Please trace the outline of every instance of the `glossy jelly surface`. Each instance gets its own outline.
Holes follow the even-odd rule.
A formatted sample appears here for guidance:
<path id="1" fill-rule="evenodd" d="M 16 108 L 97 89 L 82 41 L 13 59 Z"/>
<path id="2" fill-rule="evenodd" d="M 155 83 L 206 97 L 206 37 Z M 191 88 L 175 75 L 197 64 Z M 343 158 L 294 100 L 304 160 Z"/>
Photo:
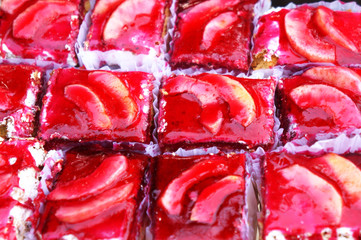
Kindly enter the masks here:
<path id="1" fill-rule="evenodd" d="M 15 131 L 7 134 L 12 135 L 19 137 L 28 137 L 32 136 L 34 129 L 34 121 L 36 110 L 36 103 L 39 91 L 40 91 L 42 80 L 42 72 L 41 68 L 27 65 L 0 65 L 0 92 L 2 96 L 0 102 L 0 118 L 4 125 L 6 121 L 11 121 L 14 126 L 13 129 L 8 129 L 8 131 Z M 1 133 L 2 135 L 7 133 Z"/>
<path id="2" fill-rule="evenodd" d="M 28 1 L 6 0 L 1 5 L 1 12 L 2 16 L 0 29 L 2 49 L 1 53 L 2 57 L 9 58 L 16 57 L 54 61 L 58 63 L 70 64 L 75 65 L 77 61 L 75 56 L 74 47 L 80 24 L 80 1 Z"/>
<path id="3" fill-rule="evenodd" d="M 141 72 L 125 72 L 125 73 L 105 71 L 91 71 L 72 69 L 64 69 L 60 70 L 55 70 L 50 80 L 48 92 L 43 100 L 44 106 L 41 116 L 41 137 L 48 140 L 63 138 L 74 140 L 119 140 L 141 142 L 149 142 L 150 138 L 150 121 L 152 110 L 152 103 L 153 76 L 149 74 Z"/>
<path id="4" fill-rule="evenodd" d="M 159 52 L 162 41 L 163 28 L 165 16 L 165 6 L 167 1 L 163 0 L 149 0 L 145 2 L 138 0 L 117 0 L 113 1 L 101 0 L 97 2 L 92 15 L 92 24 L 89 31 L 87 39 L 86 46 L 89 50 L 96 50 L 105 51 L 114 49 L 121 50 L 130 51 L 137 54 L 147 54 L 152 48 Z"/>
<path id="5" fill-rule="evenodd" d="M 140 204 L 144 196 L 142 192 L 145 170 L 148 164 L 148 160 L 147 156 L 133 155 L 124 156 L 118 153 L 108 153 L 82 148 L 74 149 L 66 153 L 64 166 L 57 180 L 54 188 L 47 197 L 43 215 L 42 215 L 38 229 L 41 233 L 43 239 L 57 239 L 69 235 L 73 235 L 80 239 L 112 239 L 116 238 L 127 239 L 135 239 L 138 235 L 140 231 L 140 219 L 143 219 L 139 210 Z"/>
<path id="6" fill-rule="evenodd" d="M 350 234 L 350 236 L 357 237 L 360 226 L 359 221 L 361 215 L 360 200 L 360 196 L 361 186 L 359 181 L 361 176 L 361 157 L 357 154 L 352 154 L 340 156 L 332 153 L 327 154 L 316 157 L 308 157 L 304 155 L 290 155 L 283 153 L 271 153 L 267 155 L 265 162 L 265 211 L 267 212 L 265 220 L 265 237 L 273 235 L 276 231 L 280 231 L 287 239 L 289 238 L 307 236 L 313 239 L 318 239 L 324 236 L 328 236 L 336 238 L 343 229 L 346 234 Z"/>
<path id="7" fill-rule="evenodd" d="M 361 19 L 361 14 L 347 11 L 333 11 L 325 7 L 314 8 L 307 6 L 303 6 L 295 9 L 285 9 L 262 16 L 259 21 L 258 28 L 255 38 L 255 46 L 252 53 L 254 59 L 253 68 L 263 68 L 257 65 L 261 57 L 268 62 L 272 58 L 277 58 L 276 62 L 273 62 L 269 67 L 276 65 L 286 65 L 299 64 L 311 62 L 330 62 L 339 65 L 361 64 L 361 43 L 360 39 Z"/>
<path id="8" fill-rule="evenodd" d="M 208 74 L 197 75 L 192 77 L 182 76 L 172 77 L 166 80 L 161 90 L 158 133 L 161 146 L 179 145 L 206 144 L 245 144 L 251 147 L 270 144 L 272 141 L 274 120 L 273 116 L 274 106 L 273 100 L 275 85 L 274 80 L 266 80 L 244 79 L 227 76 Z"/>
<path id="9" fill-rule="evenodd" d="M 154 190 L 153 209 L 154 235 L 155 239 L 242 239 L 244 223 L 244 216 L 243 207 L 245 203 L 244 195 L 245 183 L 245 155 L 177 157 L 164 155 L 158 158 L 157 163 Z"/>
<path id="10" fill-rule="evenodd" d="M 305 137 L 312 141 L 315 139 L 316 135 L 328 133 L 338 134 L 344 132 L 351 132 L 356 129 L 361 127 L 361 90 L 361 73 L 360 69 L 353 68 L 333 67 L 316 67 L 306 70 L 303 74 L 282 80 L 279 85 L 281 93 L 279 103 L 281 110 L 281 120 L 284 127 L 288 130 L 286 138 L 288 139 Z"/>
<path id="11" fill-rule="evenodd" d="M 215 0 L 210 0 L 199 2 L 191 1 L 191 3 L 180 3 L 177 22 L 173 48 L 170 61 L 172 66 L 184 68 L 196 65 L 211 68 L 220 68 L 237 69 L 243 71 L 247 71 L 249 66 L 249 53 L 251 33 L 251 28 L 254 0 L 248 1 L 229 0 L 225 1 Z"/>

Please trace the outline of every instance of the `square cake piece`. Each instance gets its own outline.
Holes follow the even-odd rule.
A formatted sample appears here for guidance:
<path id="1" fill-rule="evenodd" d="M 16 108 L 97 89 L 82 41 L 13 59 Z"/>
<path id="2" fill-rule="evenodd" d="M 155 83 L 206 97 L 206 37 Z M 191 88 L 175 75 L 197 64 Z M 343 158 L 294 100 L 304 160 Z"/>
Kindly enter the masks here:
<path id="1" fill-rule="evenodd" d="M 283 9 L 266 14 L 259 19 L 254 39 L 254 47 L 252 51 L 252 55 L 253 59 L 252 64 L 253 69 L 268 68 L 278 65 L 288 65 L 321 62 L 333 63 L 339 65 L 344 65 L 361 64 L 361 12 L 344 11 L 334 11 L 324 6 L 314 7 L 305 5 L 292 9 Z"/>
<path id="2" fill-rule="evenodd" d="M 55 182 L 53 189 L 47 197 L 43 213 L 40 220 L 37 232 L 43 239 L 128 239 L 141 239 L 142 222 L 144 218 L 143 213 L 143 205 L 147 200 L 145 194 L 145 183 L 144 176 L 149 163 L 149 158 L 144 155 L 128 154 L 124 155 L 91 146 L 82 146 L 70 150 L 65 155 L 63 168 Z"/>
<path id="3" fill-rule="evenodd" d="M 274 103 L 275 81 L 268 79 L 263 80 L 239 78 L 228 76 L 212 74 L 203 74 L 190 77 L 181 75 L 166 79 L 163 84 L 160 96 L 158 128 L 159 145 L 164 149 L 175 149 L 180 147 L 185 148 L 195 146 L 228 145 L 239 145 L 251 147 L 263 145 L 268 145 L 273 143 L 274 112 Z"/>
<path id="4" fill-rule="evenodd" d="M 68 1 L 64 0 L 40 0 L 36 1 L 22 0 L 6 0 L 1 2 L 0 6 L 1 22 L 0 30 L 1 42 L 1 54 L 3 58 L 21 58 L 52 61 L 62 64 L 77 65 L 77 60 L 74 49 L 77 36 L 80 24 L 82 7 L 79 0 Z"/>
<path id="5" fill-rule="evenodd" d="M 45 153 L 40 143 L 35 140 L 13 140 L 0 143 L 0 239 L 34 239 L 34 230 L 38 220 L 40 203 L 38 198 L 38 190 L 40 171 L 39 166 L 44 162 Z"/>
<path id="6" fill-rule="evenodd" d="M 252 33 L 253 6 L 257 0 L 217 0 L 195 1 L 179 1 L 176 9 L 177 13 L 177 17 L 173 43 L 171 47 L 171 56 L 170 63 L 173 68 L 185 68 L 193 66 L 212 68 L 224 68 L 234 70 L 248 71 L 249 67 L 249 63 L 250 41 Z"/>
<path id="7" fill-rule="evenodd" d="M 159 54 L 160 50 L 160 46 L 163 42 L 163 31 L 165 20 L 165 10 L 168 0 L 149 0 L 145 1 L 137 0 L 98 0 L 92 13 L 91 20 L 92 23 L 86 39 L 85 46 L 85 50 L 97 50 L 101 51 L 116 50 L 129 51 L 135 54 L 148 54 L 151 49 Z"/>
<path id="8" fill-rule="evenodd" d="M 156 164 L 154 183 L 154 189 L 152 209 L 153 218 L 152 219 L 154 239 L 171 239 L 175 240 L 186 239 L 198 240 L 203 239 L 245 239 L 246 231 L 246 218 L 244 209 L 245 201 L 245 179 L 247 174 L 245 170 L 245 155 L 241 154 L 230 154 L 228 155 L 210 155 L 186 157 L 182 157 L 170 155 L 163 155 L 158 158 Z"/>
<path id="9" fill-rule="evenodd" d="M 83 141 L 106 140 L 136 142 L 146 143 L 150 142 L 151 135 L 150 131 L 152 110 L 152 93 L 154 77 L 150 74 L 141 72 L 124 72 L 98 71 L 91 71 L 75 69 L 59 69 L 54 71 L 49 82 L 48 92 L 43 100 L 44 104 L 40 119 L 40 137 L 46 140 L 61 139 L 76 141 Z"/>
<path id="10" fill-rule="evenodd" d="M 0 65 L 0 91 L 1 95 L 0 106 L 0 137 L 5 138 L 16 137 L 20 137 L 24 138 L 33 136 L 34 134 L 35 115 L 38 110 L 36 103 L 42 82 L 42 69 L 38 67 L 27 65 Z"/>
<path id="11" fill-rule="evenodd" d="M 300 75 L 280 80 L 279 85 L 280 98 L 278 100 L 278 106 L 280 110 L 281 127 L 287 130 L 283 140 L 288 141 L 295 139 L 305 138 L 309 143 L 326 138 L 332 138 L 342 133 L 350 134 L 355 130 L 361 128 L 361 69 L 330 66 L 323 66 L 308 69 Z"/>
<path id="12" fill-rule="evenodd" d="M 361 155 L 357 154 L 339 155 L 331 153 L 310 157 L 303 154 L 292 155 L 281 152 L 282 153 L 270 153 L 266 155 L 264 175 L 265 181 L 264 194 L 264 226 L 263 239 L 273 239 L 277 240 L 286 239 L 359 239 L 361 226 Z"/>

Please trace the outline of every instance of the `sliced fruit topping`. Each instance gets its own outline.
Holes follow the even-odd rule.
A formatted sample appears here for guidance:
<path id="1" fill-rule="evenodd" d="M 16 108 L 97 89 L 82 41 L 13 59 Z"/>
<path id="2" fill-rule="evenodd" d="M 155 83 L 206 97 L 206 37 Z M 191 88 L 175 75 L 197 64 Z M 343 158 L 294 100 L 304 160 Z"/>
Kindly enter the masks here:
<path id="1" fill-rule="evenodd" d="M 14 14 L 24 3 L 30 1 L 28 0 L 2 0 L 0 4 L 1 4 L 0 6 L 1 10 L 10 14 Z"/>
<path id="2" fill-rule="evenodd" d="M 256 117 L 256 108 L 255 103 L 252 97 L 248 91 L 244 87 L 241 83 L 226 76 L 211 74 L 202 77 L 202 80 L 212 84 L 218 91 L 220 95 L 229 105 L 229 110 L 231 117 L 241 124 L 242 126 L 247 127 L 253 122 Z"/>
<path id="3" fill-rule="evenodd" d="M 120 3 L 124 1 L 125 0 L 98 0 L 96 3 L 93 13 L 93 15 L 101 15 L 106 13 L 112 9 L 116 8 Z"/>
<path id="4" fill-rule="evenodd" d="M 302 85 L 292 90 L 290 94 L 291 99 L 303 110 L 318 107 L 322 109 L 333 118 L 334 123 L 339 127 L 356 126 L 361 126 L 361 115 L 357 107 L 353 101 L 346 95 L 344 93 L 333 87 L 321 84 L 317 84 L 313 85 Z"/>
<path id="5" fill-rule="evenodd" d="M 297 222 L 316 222 L 321 225 L 325 224 L 328 225 L 334 225 L 339 223 L 342 215 L 342 198 L 334 187 L 323 179 L 314 174 L 307 169 L 297 164 L 281 170 L 280 172 L 283 177 L 288 181 L 287 185 L 281 187 L 292 191 L 287 192 L 287 196 L 283 196 L 284 201 L 290 202 L 293 204 L 287 209 L 283 209 L 283 212 L 287 211 L 289 216 L 289 211 L 294 212 L 293 216 L 297 217 Z M 286 208 L 285 204 L 283 204 L 283 208 Z"/>
<path id="6" fill-rule="evenodd" d="M 222 125 L 223 119 L 223 113 L 219 103 L 219 94 L 216 88 L 212 84 L 192 78 L 184 76 L 177 76 L 168 82 L 164 89 L 168 94 L 175 94 L 188 93 L 192 94 L 197 98 L 201 105 L 203 110 L 202 110 L 200 118 L 200 122 L 213 134 L 217 134 L 220 129 Z"/>
<path id="7" fill-rule="evenodd" d="M 64 206 L 60 206 L 56 211 L 55 215 L 60 221 L 68 223 L 76 223 L 81 222 L 94 217 L 105 211 L 109 209 L 116 204 L 124 201 L 132 195 L 133 183 L 129 183 L 120 187 L 114 188 L 102 193 L 95 197 L 82 201 Z"/>
<path id="8" fill-rule="evenodd" d="M 244 191 L 244 181 L 242 177 L 238 176 L 230 175 L 211 185 L 207 187 L 202 191 L 195 204 L 192 210 L 191 218 L 190 219 L 197 222 L 211 224 L 215 222 L 216 213 L 217 213 L 220 207 L 225 200 L 229 195 L 234 193 L 238 191 Z"/>
<path id="9" fill-rule="evenodd" d="M 290 44 L 295 51 L 308 59 L 308 60 L 316 62 L 335 62 L 336 58 L 334 46 L 318 38 L 313 35 L 313 29 L 308 28 L 307 24 L 311 19 L 312 13 L 310 9 L 302 10 L 296 9 L 292 9 L 286 14 L 285 19 L 285 26 L 286 34 L 288 38 Z"/>
<path id="10" fill-rule="evenodd" d="M 151 12 L 156 3 L 156 0 L 149 0 L 145 1 L 141 0 L 126 0 L 113 12 L 106 24 L 103 33 L 103 40 L 106 42 L 113 42 L 117 40 L 121 36 L 122 32 L 132 25 L 137 24 L 136 18 L 143 18 L 140 24 L 150 21 Z M 147 21 L 147 17 L 149 18 Z"/>
<path id="11" fill-rule="evenodd" d="M 196 164 L 191 168 L 185 171 L 177 178 L 172 181 L 167 187 L 162 195 L 160 199 L 160 203 L 167 212 L 172 215 L 180 215 L 182 208 L 182 202 L 186 193 L 194 184 L 198 183 L 207 178 L 226 174 L 229 170 L 227 163 L 227 161 L 221 160 L 206 160 Z"/>
<path id="12" fill-rule="evenodd" d="M 234 12 L 225 12 L 216 17 L 209 22 L 205 28 L 204 33 L 203 31 L 202 46 L 203 48 L 207 49 L 211 46 L 214 39 L 218 34 L 223 32 L 227 30 L 233 23 L 237 21 L 238 17 Z"/>
<path id="13" fill-rule="evenodd" d="M 339 88 L 347 90 L 353 92 L 358 95 L 361 95 L 361 77 L 355 72 L 350 69 L 344 67 L 324 66 L 319 67 L 315 67 L 308 70 L 301 75 L 324 82 Z"/>
<path id="14" fill-rule="evenodd" d="M 319 6 L 316 10 L 314 14 L 315 18 L 315 22 L 320 31 L 324 34 L 328 36 L 334 41 L 338 44 L 352 51 L 357 52 L 359 51 L 352 41 L 345 36 L 333 23 L 334 23 L 333 11 L 330 9 L 323 6 Z"/>
<path id="15" fill-rule="evenodd" d="M 11 180 L 13 176 L 11 173 L 4 173 L 6 174 L 1 174 L 0 177 L 0 194 L 2 194 L 6 192 L 9 188 L 11 184 Z"/>
<path id="16" fill-rule="evenodd" d="M 75 199 L 94 194 L 108 188 L 120 179 L 125 173 L 128 165 L 127 158 L 123 156 L 118 155 L 106 158 L 95 171 L 86 177 L 71 181 L 66 183 L 67 184 L 59 185 L 48 195 L 48 200 L 58 200 Z"/>
<path id="17" fill-rule="evenodd" d="M 17 38 L 29 39 L 33 39 L 37 36 L 42 36 L 45 32 L 47 28 L 43 26 L 46 26 L 61 16 L 69 14 L 77 10 L 76 5 L 70 2 L 64 1 L 38 1 L 23 12 L 14 20 L 13 25 L 13 35 Z"/>
<path id="18" fill-rule="evenodd" d="M 182 18 L 187 22 L 191 24 L 195 24 L 199 22 L 201 22 L 205 19 L 209 19 L 211 17 L 216 13 L 228 8 L 234 6 L 240 2 L 240 0 L 208 0 L 198 4 L 193 7 L 188 11 L 186 11 Z"/>
<path id="19" fill-rule="evenodd" d="M 136 118 L 138 113 L 138 106 L 134 100 L 131 96 L 128 88 L 123 81 L 113 74 L 109 72 L 99 71 L 94 71 L 88 75 L 88 80 L 95 82 L 101 85 L 103 89 L 107 91 L 115 100 L 122 103 L 126 108 L 126 112 L 124 120 L 124 128 L 125 128 L 132 124 Z M 119 111 L 119 109 L 116 110 Z"/>
<path id="20" fill-rule="evenodd" d="M 358 206 L 361 207 L 361 170 L 357 166 L 347 159 L 334 153 L 330 153 L 318 158 L 309 161 L 310 167 L 323 175 L 327 178 L 336 183 L 339 187 L 344 197 L 346 203 L 353 204 L 358 203 Z"/>
<path id="21" fill-rule="evenodd" d="M 108 116 L 102 103 L 96 94 L 86 86 L 78 84 L 72 84 L 74 85 L 69 85 L 65 87 L 64 95 L 67 99 L 71 101 L 78 107 L 85 112 L 86 112 L 95 127 L 103 129 L 107 129 L 112 126 L 111 122 Z"/>

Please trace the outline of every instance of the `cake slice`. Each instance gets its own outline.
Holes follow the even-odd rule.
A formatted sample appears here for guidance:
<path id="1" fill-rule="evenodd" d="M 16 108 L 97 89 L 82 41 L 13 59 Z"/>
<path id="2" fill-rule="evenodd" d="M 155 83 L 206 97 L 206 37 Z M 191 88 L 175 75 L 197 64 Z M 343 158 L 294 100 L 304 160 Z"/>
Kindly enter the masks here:
<path id="1" fill-rule="evenodd" d="M 228 155 L 213 155 L 184 157 L 168 155 L 161 156 L 157 159 L 155 177 L 153 205 L 152 209 L 154 230 L 153 229 L 154 239 L 241 239 L 245 239 L 247 229 L 246 226 L 246 218 L 244 209 L 245 205 L 245 183 L 247 174 L 245 170 L 245 155 L 241 154 L 232 154 Z"/>
<path id="2" fill-rule="evenodd" d="M 147 143 L 150 141 L 150 131 L 152 108 L 152 93 L 154 77 L 150 74 L 141 72 L 124 72 L 98 71 L 91 71 L 75 69 L 59 69 L 54 71 L 49 82 L 48 92 L 43 100 L 44 104 L 40 119 L 40 137 L 46 140 L 61 139 L 75 141 L 108 140 Z"/>

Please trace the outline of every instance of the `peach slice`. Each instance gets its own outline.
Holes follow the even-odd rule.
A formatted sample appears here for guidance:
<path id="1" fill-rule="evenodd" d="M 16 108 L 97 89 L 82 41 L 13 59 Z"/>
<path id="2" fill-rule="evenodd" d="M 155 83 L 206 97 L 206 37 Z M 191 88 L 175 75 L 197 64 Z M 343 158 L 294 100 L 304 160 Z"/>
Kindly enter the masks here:
<path id="1" fill-rule="evenodd" d="M 256 117 L 256 107 L 253 98 L 250 94 L 244 87 L 241 83 L 226 76 L 212 74 L 210 75 L 206 75 L 202 77 L 202 80 L 212 84 L 215 88 L 216 87 L 220 95 L 229 105 L 229 109 L 231 117 L 233 118 L 243 126 L 246 127 L 250 125 L 254 121 Z"/>
<path id="2" fill-rule="evenodd" d="M 88 75 L 88 80 L 95 82 L 101 85 L 103 89 L 107 91 L 115 100 L 122 103 L 126 108 L 126 112 L 127 112 L 126 116 L 124 120 L 124 128 L 125 128 L 132 124 L 136 118 L 138 113 L 138 106 L 134 100 L 131 96 L 128 88 L 124 82 L 116 76 L 110 72 L 98 71 L 94 71 Z"/>
<path id="3" fill-rule="evenodd" d="M 328 114 L 332 117 L 334 122 L 338 127 L 361 126 L 361 115 L 357 107 L 353 101 L 345 94 L 337 89 L 333 87 L 321 84 L 308 85 L 302 85 L 292 90 L 290 94 L 291 99 L 302 109 L 314 108 L 317 107 L 321 108 Z"/>
<path id="4" fill-rule="evenodd" d="M 146 17 L 150 15 L 156 3 L 156 0 L 146 0 L 148 1 L 140 0 L 127 0 L 122 3 L 119 6 L 112 14 L 106 24 L 103 33 L 103 40 L 106 42 L 113 42 L 117 40 L 121 36 L 122 32 L 128 28 L 129 26 L 134 25 L 136 18 L 145 18 L 142 22 L 147 21 Z"/>
<path id="5" fill-rule="evenodd" d="M 353 204 L 357 203 L 360 208 L 361 206 L 361 170 L 357 166 L 347 159 L 343 158 L 343 157 L 333 153 L 330 153 L 318 158 L 309 161 L 310 167 L 320 173 L 334 182 L 339 186 L 344 197 L 346 203 Z"/>
<path id="6" fill-rule="evenodd" d="M 65 87 L 64 92 L 65 98 L 71 101 L 88 115 L 95 127 L 103 129 L 107 129 L 111 128 L 112 124 L 105 110 L 104 106 L 101 101 L 95 93 L 87 87 L 83 85 L 77 84 L 73 84 Z"/>
<path id="7" fill-rule="evenodd" d="M 162 195 L 160 199 L 160 203 L 167 212 L 172 215 L 180 215 L 182 208 L 182 202 L 184 198 L 186 191 L 190 189 L 193 185 L 207 178 L 227 174 L 228 170 L 227 161 L 221 160 L 206 160 L 196 164 L 191 168 L 185 171 L 178 177 L 173 180 L 167 187 Z"/>
<path id="8" fill-rule="evenodd" d="M 217 134 L 221 127 L 223 122 L 223 113 L 220 107 L 218 102 L 220 97 L 218 92 L 216 88 L 212 84 L 192 78 L 184 76 L 177 76 L 168 82 L 164 89 L 168 94 L 175 94 L 188 93 L 192 94 L 197 98 L 201 105 L 203 109 L 201 113 L 200 121 L 212 134 Z"/>
<path id="9" fill-rule="evenodd" d="M 210 17 L 216 13 L 240 3 L 240 0 L 208 0 L 202 2 L 198 4 L 193 7 L 188 11 L 185 14 L 182 18 L 187 22 L 190 24 L 194 24 L 198 22 L 199 22 L 200 19 L 206 19 Z"/>
<path id="10" fill-rule="evenodd" d="M 102 15 L 115 8 L 125 0 L 98 0 L 96 3 L 93 13 L 93 15 Z"/>
<path id="11" fill-rule="evenodd" d="M 238 176 L 231 175 L 226 177 L 225 177 L 219 181 L 207 187 L 202 191 L 197 200 L 192 210 L 191 221 L 196 221 L 202 223 L 211 224 L 215 222 L 215 217 L 218 210 L 226 198 L 230 195 L 238 191 L 244 191 L 244 181 L 242 177 Z"/>
<path id="12" fill-rule="evenodd" d="M 83 197 L 89 195 L 95 194 L 109 187 L 120 179 L 125 173 L 128 165 L 126 157 L 118 155 L 106 158 L 95 171 L 86 177 L 71 181 L 65 184 L 56 186 L 56 187 L 48 196 L 48 200 L 58 200 L 75 199 Z"/>
<path id="13" fill-rule="evenodd" d="M 345 36 L 339 29 L 337 29 L 333 23 L 334 21 L 332 10 L 323 6 L 319 6 L 316 10 L 314 14 L 315 18 L 315 22 L 321 32 L 329 37 L 338 44 L 354 52 L 358 52 L 357 48 L 352 41 Z"/>
<path id="14" fill-rule="evenodd" d="M 13 35 L 17 38 L 30 39 L 34 39 L 35 36 L 42 36 L 46 30 L 43 26 L 47 25 L 62 15 L 66 15 L 76 11 L 77 9 L 76 5 L 70 2 L 62 1 L 38 1 L 23 12 L 17 16 L 13 23 Z"/>
<path id="15" fill-rule="evenodd" d="M 341 220 L 343 203 L 341 197 L 335 188 L 330 184 L 307 169 L 299 165 L 295 164 L 290 167 L 280 170 L 280 174 L 288 181 L 287 185 L 282 187 L 288 190 L 294 189 L 295 190 L 286 194 L 289 196 L 283 196 L 285 200 L 297 204 L 283 211 L 292 211 L 294 216 L 297 216 L 297 222 L 304 222 L 306 223 L 310 221 L 317 222 L 320 226 L 324 224 L 331 225 L 337 225 Z"/>
<path id="16" fill-rule="evenodd" d="M 226 12 L 219 15 L 210 21 L 205 28 L 203 33 L 202 44 L 201 44 L 203 48 L 207 49 L 211 47 L 213 40 L 217 34 L 226 31 L 233 23 L 237 21 L 238 17 L 236 13 L 230 12 Z"/>
<path id="17" fill-rule="evenodd" d="M 316 37 L 312 33 L 313 29 L 310 29 L 307 25 L 311 20 L 312 13 L 310 9 L 303 10 L 293 9 L 286 14 L 285 19 L 285 26 L 286 34 L 288 38 L 290 44 L 295 51 L 306 58 L 311 61 L 318 62 L 335 62 L 336 58 L 334 46 Z"/>
<path id="18" fill-rule="evenodd" d="M 0 4 L 1 4 L 0 6 L 1 10 L 10 14 L 14 14 L 24 3 L 30 1 L 28 0 L 2 0 Z"/>
<path id="19" fill-rule="evenodd" d="M 134 185 L 133 183 L 129 183 L 119 187 L 108 190 L 100 194 L 93 198 L 63 206 L 60 206 L 55 213 L 55 216 L 61 221 L 67 223 L 76 223 L 81 222 L 94 217 L 105 211 L 109 209 L 116 204 L 120 203 L 133 195 L 132 193 Z"/>
<path id="20" fill-rule="evenodd" d="M 308 70 L 301 75 L 324 82 L 339 88 L 347 90 L 353 92 L 358 95 L 361 95 L 361 77 L 357 73 L 350 69 L 344 67 L 326 66 L 321 66 L 319 67 L 315 67 Z"/>

